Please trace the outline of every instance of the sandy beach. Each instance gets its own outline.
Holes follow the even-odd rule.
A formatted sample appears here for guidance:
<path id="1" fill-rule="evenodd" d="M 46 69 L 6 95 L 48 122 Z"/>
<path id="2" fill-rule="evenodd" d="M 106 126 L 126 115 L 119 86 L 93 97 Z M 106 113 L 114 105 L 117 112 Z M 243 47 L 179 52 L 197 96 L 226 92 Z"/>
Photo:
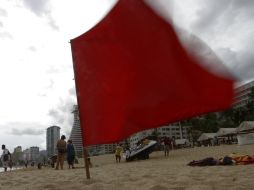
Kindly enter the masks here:
<path id="1" fill-rule="evenodd" d="M 81 162 L 76 169 L 55 170 L 51 168 L 43 168 L 41 171 L 36 168 L 31 168 L 4 173 L 0 173 L 0 190 L 68 190 L 72 189 L 79 190 L 83 189 L 92 190 L 165 190 L 169 189 L 176 190 L 221 190 L 226 189 L 237 190 L 254 189 L 253 181 L 254 171 L 254 165 L 215 166 L 195 167 L 186 166 L 190 161 L 202 159 L 206 157 L 210 157 L 219 158 L 234 152 L 236 153 L 254 155 L 254 145 L 246 145 L 242 146 L 236 145 L 223 145 L 214 147 L 199 147 L 175 150 L 171 151 L 169 157 L 165 158 L 163 152 L 153 152 L 150 156 L 150 160 L 127 162 L 123 162 L 119 164 L 115 163 L 114 155 L 107 155 L 92 157 L 93 166 L 90 170 L 91 174 L 91 180 L 86 180 L 85 171 Z"/>

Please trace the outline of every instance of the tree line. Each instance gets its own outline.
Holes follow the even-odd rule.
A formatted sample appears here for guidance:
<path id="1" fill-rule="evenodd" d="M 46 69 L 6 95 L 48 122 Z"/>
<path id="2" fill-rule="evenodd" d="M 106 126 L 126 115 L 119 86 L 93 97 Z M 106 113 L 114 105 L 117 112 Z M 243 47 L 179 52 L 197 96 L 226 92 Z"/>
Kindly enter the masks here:
<path id="1" fill-rule="evenodd" d="M 241 122 L 246 121 L 254 121 L 254 87 L 252 87 L 250 91 L 247 96 L 248 96 L 248 100 L 245 106 L 237 107 L 232 107 L 229 109 L 221 112 L 211 113 L 197 117 L 192 118 L 181 122 L 183 126 L 190 126 L 189 131 L 188 132 L 190 136 L 192 136 L 194 141 L 196 141 L 200 134 L 203 133 L 213 133 L 217 132 L 220 128 L 234 128 L 239 126 Z"/>

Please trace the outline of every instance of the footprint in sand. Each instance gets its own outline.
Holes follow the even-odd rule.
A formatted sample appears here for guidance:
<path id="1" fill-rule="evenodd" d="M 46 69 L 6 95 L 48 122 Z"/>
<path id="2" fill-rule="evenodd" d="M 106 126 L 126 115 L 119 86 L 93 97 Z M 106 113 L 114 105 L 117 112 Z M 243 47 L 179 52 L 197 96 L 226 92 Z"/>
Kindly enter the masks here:
<path id="1" fill-rule="evenodd" d="M 56 185 L 52 184 L 47 184 L 43 186 L 42 185 L 43 189 L 55 189 L 56 187 Z"/>
<path id="2" fill-rule="evenodd" d="M 158 185 L 156 185 L 151 188 L 149 189 L 152 190 L 168 190 L 168 188 L 164 186 Z"/>

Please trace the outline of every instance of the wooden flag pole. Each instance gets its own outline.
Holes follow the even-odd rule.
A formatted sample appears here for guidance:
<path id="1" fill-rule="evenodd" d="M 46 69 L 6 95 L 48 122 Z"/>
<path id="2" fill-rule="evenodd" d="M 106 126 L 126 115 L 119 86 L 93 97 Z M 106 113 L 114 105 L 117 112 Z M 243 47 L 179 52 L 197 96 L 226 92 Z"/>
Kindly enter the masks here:
<path id="1" fill-rule="evenodd" d="M 88 150 L 86 148 L 84 144 L 84 140 L 83 139 L 84 139 L 83 132 L 82 133 L 83 148 L 84 163 L 85 165 L 86 175 L 87 179 L 90 179 L 90 173 L 89 169 L 90 161 L 88 160 L 89 158 Z M 72 55 L 73 64 L 74 76 L 76 90 L 76 94 L 79 94 L 77 90 L 76 75 L 76 69 L 75 67 L 73 53 Z M 79 101 L 80 101 L 77 95 L 78 109 L 78 115 L 79 113 Z M 83 129 L 81 125 L 81 117 L 80 120 L 80 126 L 82 132 L 83 130 Z M 72 50 L 72 45 L 71 48 Z M 73 50 L 71 51 L 73 52 Z"/>
<path id="2" fill-rule="evenodd" d="M 84 158 L 84 162 L 85 166 L 86 174 L 87 179 L 90 179 L 90 173 L 89 166 L 90 166 L 89 162 L 88 158 L 89 160 L 89 155 L 87 150 L 86 147 L 83 147 Z"/>

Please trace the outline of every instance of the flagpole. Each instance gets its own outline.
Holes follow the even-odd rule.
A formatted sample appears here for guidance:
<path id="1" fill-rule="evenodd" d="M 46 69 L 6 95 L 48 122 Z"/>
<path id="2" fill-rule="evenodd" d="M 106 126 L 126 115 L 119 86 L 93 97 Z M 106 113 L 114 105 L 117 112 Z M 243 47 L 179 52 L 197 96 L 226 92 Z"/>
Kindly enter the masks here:
<path id="1" fill-rule="evenodd" d="M 89 165 L 88 158 L 89 158 L 87 149 L 84 142 L 83 130 L 84 130 L 81 123 L 81 119 L 79 116 L 79 120 L 81 132 L 83 147 L 83 151 L 84 161 L 86 174 L 86 178 L 88 179 L 92 178 L 90 176 Z M 77 82 L 75 72 L 76 74 L 76 70 L 74 62 L 75 62 L 74 60 L 73 53 L 72 55 L 73 66 L 74 76 L 75 86 L 77 101 L 78 110 L 78 114 L 80 113 L 79 111 L 80 109 L 79 104 L 80 106 L 79 101 L 80 103 L 79 99 L 77 87 Z M 72 47 L 71 45 L 71 49 L 72 51 Z M 72 43 L 70 42 L 69 42 L 70 44 Z"/>
<path id="2" fill-rule="evenodd" d="M 88 161 L 89 158 L 88 151 L 86 147 L 84 145 L 83 149 L 84 161 L 85 166 L 86 174 L 87 179 L 90 179 L 90 175 L 89 164 L 89 159 Z"/>

